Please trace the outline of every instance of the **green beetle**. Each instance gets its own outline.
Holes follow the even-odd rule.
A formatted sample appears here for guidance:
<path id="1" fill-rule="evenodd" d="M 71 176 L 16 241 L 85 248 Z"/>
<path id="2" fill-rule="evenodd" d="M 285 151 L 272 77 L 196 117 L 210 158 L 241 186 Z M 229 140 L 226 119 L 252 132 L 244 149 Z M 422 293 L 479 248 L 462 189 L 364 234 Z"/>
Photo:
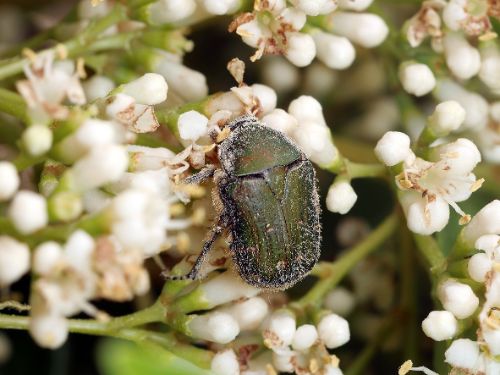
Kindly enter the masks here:
<path id="1" fill-rule="evenodd" d="M 197 183 L 213 175 L 216 183 L 218 196 L 222 205 L 220 216 L 192 269 L 187 275 L 170 279 L 196 279 L 205 257 L 217 237 L 227 228 L 231 234 L 231 251 L 234 262 L 241 277 L 248 283 L 258 288 L 283 289 L 288 288 L 305 277 L 317 262 L 320 255 L 320 207 L 314 168 L 312 164 L 298 148 L 280 132 L 263 125 L 253 116 L 241 116 L 228 125 L 231 132 L 218 146 L 219 169 L 208 168 L 189 178 L 186 182 Z"/>

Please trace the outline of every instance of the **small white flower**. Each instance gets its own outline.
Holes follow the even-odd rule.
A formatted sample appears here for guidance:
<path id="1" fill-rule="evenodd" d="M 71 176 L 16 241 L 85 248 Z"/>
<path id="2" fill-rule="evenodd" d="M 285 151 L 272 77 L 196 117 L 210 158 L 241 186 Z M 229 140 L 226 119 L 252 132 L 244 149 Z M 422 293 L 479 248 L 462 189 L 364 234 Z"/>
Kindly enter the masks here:
<path id="1" fill-rule="evenodd" d="M 433 201 L 428 202 L 423 199 L 419 193 L 413 192 L 406 192 L 400 195 L 400 202 L 405 213 L 408 227 L 412 232 L 424 235 L 428 235 L 442 230 L 447 224 L 449 220 L 449 212 L 448 203 L 441 199 L 437 199 Z"/>
<path id="2" fill-rule="evenodd" d="M 73 179 L 74 187 L 77 191 L 84 191 L 101 186 L 108 183 L 116 181 L 123 175 L 128 165 L 128 154 L 124 146 L 109 144 L 93 147 L 90 152 L 76 162 L 71 169 Z"/>
<path id="3" fill-rule="evenodd" d="M 446 135 L 453 131 L 458 130 L 463 123 L 466 116 L 466 112 L 464 108 L 456 101 L 451 100 L 440 103 L 436 106 L 435 110 L 429 118 L 429 127 L 434 130 L 435 133 L 440 136 L 442 135 Z"/>
<path id="4" fill-rule="evenodd" d="M 19 175 L 18 175 L 16 167 L 11 163 L 7 161 L 0 161 L 0 201 L 4 201 L 10 199 L 15 193 L 19 187 L 20 183 Z"/>
<path id="5" fill-rule="evenodd" d="M 468 266 L 468 272 L 472 279 L 479 282 L 485 282 L 488 274 L 496 262 L 500 262 L 500 236 L 493 234 L 487 234 L 478 238 L 475 244 L 475 248 L 483 252 L 476 253 L 469 259 Z"/>
<path id="6" fill-rule="evenodd" d="M 260 290 L 246 283 L 239 277 L 227 270 L 226 272 L 222 273 L 202 284 L 199 287 L 204 299 L 211 307 L 223 304 L 243 298 L 249 298 L 257 295 L 260 291 Z"/>
<path id="7" fill-rule="evenodd" d="M 479 299 L 468 285 L 451 280 L 447 280 L 439 285 L 438 290 L 438 297 L 446 310 L 450 312 L 459 319 L 463 319 L 472 315 L 479 305 Z"/>
<path id="8" fill-rule="evenodd" d="M 51 149 L 53 139 L 52 132 L 47 126 L 43 125 L 39 125 L 35 124 L 28 127 L 23 133 L 21 138 L 23 143 L 23 145 L 30 155 L 35 156 L 39 156 L 44 154 Z"/>
<path id="9" fill-rule="evenodd" d="M 330 310 L 334 313 L 344 317 L 350 314 L 353 310 L 355 306 L 356 302 L 355 297 L 352 292 L 343 287 L 337 287 L 326 295 L 324 303 L 324 307 Z"/>
<path id="10" fill-rule="evenodd" d="M 326 200 L 326 204 L 329 211 L 338 213 L 343 214 L 347 214 L 354 205 L 357 199 L 357 195 L 349 182 L 345 181 L 336 181 L 329 188 Z"/>
<path id="11" fill-rule="evenodd" d="M 23 234 L 30 234 L 46 226 L 48 222 L 47 204 L 45 198 L 39 194 L 30 191 L 22 190 L 17 192 L 10 205 L 8 211 L 8 215 L 11 220 L 18 231 Z"/>
<path id="12" fill-rule="evenodd" d="M 448 33 L 444 39 L 444 45 L 446 61 L 448 67 L 454 75 L 461 79 L 468 79 L 478 74 L 481 66 L 481 58 L 478 50 L 469 44 L 462 34 L 454 33 Z"/>
<path id="13" fill-rule="evenodd" d="M 47 314 L 42 314 L 31 317 L 29 328 L 31 335 L 38 345 L 44 348 L 55 349 L 61 346 L 66 341 L 68 334 L 68 327 L 66 319 L 56 314 L 46 313 Z"/>
<path id="14" fill-rule="evenodd" d="M 273 313 L 266 323 L 264 332 L 263 333 L 265 345 L 270 348 L 275 349 L 283 348 L 291 344 L 296 331 L 296 321 L 294 316 L 290 312 L 281 310 Z"/>
<path id="15" fill-rule="evenodd" d="M 27 245 L 7 236 L 0 236 L 0 285 L 5 287 L 21 278 L 29 269 L 30 263 L 30 251 Z"/>
<path id="16" fill-rule="evenodd" d="M 218 310 L 229 314 L 237 321 L 241 331 L 248 330 L 253 330 L 258 327 L 268 313 L 268 305 L 261 297 L 253 297 L 249 299 L 241 302 L 237 302 L 227 307 Z"/>
<path id="17" fill-rule="evenodd" d="M 130 157 L 129 170 L 135 172 L 149 170 L 157 170 L 165 167 L 170 159 L 174 158 L 175 155 L 173 151 L 163 147 L 150 147 L 134 145 L 128 145 L 127 148 L 131 156 Z"/>
<path id="18" fill-rule="evenodd" d="M 33 256 L 33 271 L 41 275 L 46 275 L 50 273 L 54 268 L 57 264 L 63 260 L 63 249 L 61 245 L 56 242 L 51 241 L 43 243 L 35 248 Z"/>
<path id="19" fill-rule="evenodd" d="M 310 324 L 305 324 L 298 327 L 296 331 L 291 345 L 294 350 L 301 351 L 306 351 L 317 341 L 318 337 L 318 333 L 315 326 Z"/>
<path id="20" fill-rule="evenodd" d="M 342 346 L 350 340 L 350 334 L 349 325 L 347 321 L 339 315 L 335 314 L 329 314 L 322 318 L 317 327 L 319 337 L 324 343 L 327 348 L 332 349 Z"/>
<path id="21" fill-rule="evenodd" d="M 162 75 L 155 73 L 146 73 L 141 77 L 124 85 L 121 92 L 132 97 L 137 101 L 135 102 L 146 105 L 153 105 L 161 103 L 165 101 L 167 97 L 168 86 L 167 83 Z"/>
<path id="22" fill-rule="evenodd" d="M 457 333 L 458 325 L 457 321 L 451 312 L 447 311 L 431 311 L 424 321 L 422 323 L 422 328 L 425 334 L 429 337 L 436 341 L 440 341 L 447 340 L 451 339 Z"/>
<path id="23" fill-rule="evenodd" d="M 227 349 L 222 351 L 217 352 L 213 358 L 211 364 L 211 370 L 217 375 L 240 375 L 239 362 L 234 351 L 230 349 Z"/>
<path id="24" fill-rule="evenodd" d="M 356 56 L 355 50 L 349 39 L 320 31 L 315 31 L 312 35 L 316 44 L 317 56 L 319 60 L 332 69 L 345 69 L 352 65 Z"/>
<path id="25" fill-rule="evenodd" d="M 472 219 L 463 231 L 464 238 L 468 243 L 473 244 L 482 236 L 486 234 L 500 234 L 500 200 L 494 200 L 482 208 Z"/>
<path id="26" fill-rule="evenodd" d="M 91 102 L 97 99 L 106 97 L 115 87 L 115 83 L 109 78 L 105 76 L 96 74 L 87 80 L 82 83 L 83 89 L 87 98 L 89 102 Z"/>
<path id="27" fill-rule="evenodd" d="M 194 141 L 193 142 L 206 135 L 208 127 L 208 118 L 197 111 L 191 110 L 192 111 L 185 112 L 180 115 L 178 119 L 178 123 L 179 135 L 184 140 Z"/>
<path id="28" fill-rule="evenodd" d="M 339 154 L 337 149 L 333 143 L 331 133 L 329 128 L 319 123 L 310 121 L 302 122 L 299 121 L 299 125 L 292 136 L 300 148 L 307 156 L 311 161 L 325 168 L 335 164 L 338 160 Z"/>
<path id="29" fill-rule="evenodd" d="M 193 337 L 222 344 L 226 344 L 234 340 L 239 333 L 239 327 L 236 321 L 229 314 L 218 312 L 212 312 L 196 316 L 188 323 L 188 327 Z"/>
<path id="30" fill-rule="evenodd" d="M 480 352 L 478 343 L 467 339 L 458 339 L 453 341 L 449 348 L 445 351 L 445 361 L 449 364 L 454 367 L 466 369 L 474 369 L 478 361 Z"/>
<path id="31" fill-rule="evenodd" d="M 196 8 L 196 2 L 193 0 L 159 0 L 149 5 L 147 12 L 148 12 L 149 20 L 152 24 L 159 25 L 171 23 L 187 18 L 195 12 Z"/>
<path id="32" fill-rule="evenodd" d="M 377 15 L 366 13 L 336 12 L 331 15 L 332 31 L 342 36 L 346 37 L 352 42 L 367 48 L 372 48 L 381 44 L 387 37 L 389 30 L 383 19 Z"/>
<path id="33" fill-rule="evenodd" d="M 292 116 L 296 118 L 299 123 L 304 122 L 310 121 L 315 122 L 321 125 L 326 126 L 326 122 L 324 118 L 321 104 L 316 99 L 311 96 L 303 95 L 293 100 L 289 105 L 288 111 Z"/>
<path id="34" fill-rule="evenodd" d="M 389 131 L 379 140 L 375 148 L 375 153 L 379 159 L 387 166 L 393 166 L 406 160 L 413 154 L 410 148 L 410 138 L 406 134 L 399 132 Z"/>
<path id="35" fill-rule="evenodd" d="M 432 71 L 427 65 L 413 62 L 405 62 L 400 65 L 399 72 L 399 78 L 405 91 L 418 97 L 428 94 L 433 90 L 436 84 L 436 80 Z"/>

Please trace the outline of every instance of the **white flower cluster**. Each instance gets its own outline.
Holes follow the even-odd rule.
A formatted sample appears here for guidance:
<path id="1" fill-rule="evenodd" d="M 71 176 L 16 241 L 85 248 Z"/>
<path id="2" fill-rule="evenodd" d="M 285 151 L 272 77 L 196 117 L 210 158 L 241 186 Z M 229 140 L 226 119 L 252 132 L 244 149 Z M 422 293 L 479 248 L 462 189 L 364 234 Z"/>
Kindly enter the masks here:
<path id="1" fill-rule="evenodd" d="M 309 65 L 315 57 L 332 69 L 344 69 L 350 66 L 355 58 L 355 49 L 352 43 L 368 48 L 376 47 L 384 41 L 388 33 L 388 28 L 384 22 L 379 16 L 368 13 L 356 13 L 366 9 L 373 1 L 361 0 L 338 1 L 328 0 L 294 0 L 291 7 L 283 0 L 274 0 L 265 2 L 256 2 L 252 13 L 244 13 L 237 18 L 231 26 L 246 44 L 257 49 L 256 53 L 252 56 L 252 60 L 258 59 L 264 54 L 282 54 L 295 65 L 301 67 Z M 323 16 L 326 21 L 325 31 L 307 23 L 307 16 Z"/>
<path id="2" fill-rule="evenodd" d="M 406 215 L 409 229 L 418 234 L 428 235 L 441 230 L 445 227 L 449 219 L 449 205 L 462 216 L 461 223 L 466 224 L 470 217 L 463 212 L 456 203 L 468 199 L 472 193 L 481 186 L 483 180 L 477 180 L 472 171 L 481 160 L 481 156 L 475 144 L 466 138 L 460 138 L 456 141 L 431 147 L 428 154 L 429 161 L 416 156 L 410 147 L 410 138 L 404 133 L 389 131 L 380 139 L 375 148 L 376 156 L 386 165 L 392 167 L 400 164 L 403 171 L 396 176 L 396 183 L 400 190 L 399 199 Z M 455 102 L 446 102 L 437 106 L 436 110 L 429 120 L 429 127 L 437 134 L 447 134 L 452 130 L 457 129 L 464 120 L 464 110 Z"/>
<path id="3" fill-rule="evenodd" d="M 486 290 L 483 304 L 479 307 L 479 299 L 475 294 L 470 286 L 452 279 L 445 280 L 438 286 L 438 296 L 445 310 L 441 311 L 432 311 L 422 323 L 422 327 L 425 334 L 436 341 L 449 340 L 456 336 L 458 329 L 457 319 L 465 319 L 477 313 L 479 327 L 478 334 L 478 342 L 461 338 L 453 341 L 445 354 L 445 359 L 452 367 L 476 373 L 483 373 L 487 375 L 497 374 L 500 370 L 500 362 L 494 358 L 500 354 L 500 317 L 497 313 L 500 306 L 500 274 L 497 266 L 500 259 L 500 201 L 496 200 L 488 204 L 477 213 L 463 231 L 464 241 L 474 244 L 478 252 L 468 260 L 468 270 L 470 278 L 476 282 L 484 284 Z"/>

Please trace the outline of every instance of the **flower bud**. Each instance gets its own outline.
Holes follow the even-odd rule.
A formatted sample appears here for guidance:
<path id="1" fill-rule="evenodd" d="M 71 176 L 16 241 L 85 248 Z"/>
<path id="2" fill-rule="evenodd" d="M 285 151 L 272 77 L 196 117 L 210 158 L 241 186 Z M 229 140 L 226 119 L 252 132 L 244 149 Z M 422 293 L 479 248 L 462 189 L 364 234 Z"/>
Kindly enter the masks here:
<path id="1" fill-rule="evenodd" d="M 0 201 L 4 201 L 10 199 L 14 195 L 18 188 L 20 184 L 20 180 L 17 171 L 16 167 L 11 163 L 7 161 L 0 161 Z"/>
<path id="2" fill-rule="evenodd" d="M 329 211 L 342 214 L 345 214 L 350 211 L 357 199 L 357 195 L 349 182 L 345 181 L 336 181 L 329 188 L 326 200 L 326 204 Z"/>
<path id="3" fill-rule="evenodd" d="M 155 73 L 146 73 L 141 77 L 126 84 L 122 88 L 123 93 L 132 97 L 136 100 L 137 103 L 148 105 L 153 105 L 158 104 L 166 100 L 167 96 L 168 87 L 167 83 L 162 75 Z"/>
<path id="4" fill-rule="evenodd" d="M 418 97 L 428 94 L 433 90 L 436 84 L 436 80 L 432 71 L 427 65 L 413 62 L 406 62 L 401 64 L 399 70 L 399 78 L 405 91 Z"/>
<path id="5" fill-rule="evenodd" d="M 393 131 L 388 131 L 377 143 L 375 149 L 375 153 L 378 159 L 388 166 L 393 166 L 404 161 L 413 154 L 410 148 L 410 138 L 404 133 Z"/>
<path id="6" fill-rule="evenodd" d="M 350 340 L 350 332 L 348 322 L 343 318 L 336 314 L 329 314 L 322 318 L 317 327 L 320 339 L 322 340 L 327 348 L 332 349 L 342 346 Z"/>
<path id="7" fill-rule="evenodd" d="M 292 345 L 291 343 L 293 349 L 299 351 L 303 351 L 307 350 L 317 341 L 318 337 L 318 333 L 315 326 L 310 324 L 304 324 L 306 325 L 299 326 L 296 331 L 293 338 Z"/>
<path id="8" fill-rule="evenodd" d="M 458 327 L 457 321 L 451 312 L 447 311 L 431 311 L 424 321 L 422 323 L 422 328 L 425 334 L 429 337 L 436 341 L 441 341 L 450 339 L 456 334 Z"/>
<path id="9" fill-rule="evenodd" d="M 148 22 L 153 25 L 161 25 L 178 21 L 188 17 L 196 11 L 196 2 L 193 0 L 160 0 L 148 5 L 144 9 L 145 17 Z"/>
<path id="10" fill-rule="evenodd" d="M 0 286 L 6 286 L 18 280 L 29 270 L 30 262 L 30 252 L 27 245 L 7 236 L 0 236 Z"/>
<path id="11" fill-rule="evenodd" d="M 482 236 L 486 234 L 500 234 L 500 200 L 494 200 L 485 206 L 477 213 L 463 230 L 463 234 L 464 238 L 468 243 L 473 244 Z"/>
<path id="12" fill-rule="evenodd" d="M 339 0 L 339 7 L 343 9 L 350 10 L 358 11 L 362 11 L 366 9 L 372 4 L 373 0 Z"/>
<path id="13" fill-rule="evenodd" d="M 208 13 L 215 15 L 223 15 L 231 13 L 237 10 L 240 5 L 241 0 L 203 0 L 202 2 L 203 6 Z"/>
<path id="14" fill-rule="evenodd" d="M 254 297 L 244 301 L 235 303 L 225 308 L 220 309 L 219 311 L 230 314 L 237 322 L 241 331 L 248 330 L 253 330 L 258 327 L 268 313 L 268 305 L 261 297 Z"/>
<path id="15" fill-rule="evenodd" d="M 204 300 L 206 300 L 210 307 L 212 307 L 234 301 L 244 297 L 248 298 L 257 295 L 260 291 L 260 290 L 246 283 L 239 277 L 229 271 L 226 271 L 200 285 L 199 288 L 203 296 Z"/>
<path id="16" fill-rule="evenodd" d="M 8 210 L 8 215 L 11 220 L 18 231 L 23 234 L 30 234 L 46 226 L 48 222 L 47 204 L 45 198 L 38 194 L 30 191 L 22 190 L 15 195 Z"/>
<path id="17" fill-rule="evenodd" d="M 481 67 L 479 73 L 479 77 L 483 83 L 487 85 L 490 89 L 495 91 L 495 94 L 500 88 L 500 52 L 495 44 L 489 45 L 489 44 L 481 48 Z"/>
<path id="18" fill-rule="evenodd" d="M 355 50 L 349 39 L 320 31 L 315 31 L 312 35 L 315 41 L 318 59 L 330 68 L 339 70 L 348 68 L 354 61 L 356 54 Z"/>
<path id="19" fill-rule="evenodd" d="M 381 44 L 387 37 L 389 30 L 383 19 L 377 15 L 368 13 L 335 12 L 331 16 L 332 31 L 342 36 L 346 37 L 352 42 L 367 48 L 372 48 Z"/>
<path id="20" fill-rule="evenodd" d="M 89 79 L 82 83 L 83 90 L 88 101 L 91 102 L 97 99 L 106 97 L 115 87 L 115 83 L 108 77 L 96 74 Z"/>
<path id="21" fill-rule="evenodd" d="M 275 91 L 271 87 L 261 84 L 253 84 L 251 87 L 254 96 L 258 99 L 262 109 L 262 114 L 267 114 L 274 110 L 277 104 L 277 95 Z"/>
<path id="22" fill-rule="evenodd" d="M 493 265 L 492 261 L 487 254 L 481 252 L 474 255 L 469 259 L 468 264 L 468 272 L 471 278 L 476 281 L 481 283 L 485 282 L 487 274 L 492 269 Z"/>
<path id="23" fill-rule="evenodd" d="M 438 297 L 445 309 L 453 314 L 459 319 L 463 319 L 472 315 L 479 305 L 479 300 L 472 290 L 470 286 L 451 280 L 447 280 L 439 285 L 438 290 Z"/>
<path id="24" fill-rule="evenodd" d="M 227 349 L 216 353 L 213 358 L 211 364 L 211 371 L 217 375 L 240 375 L 239 366 L 239 362 L 234 351 L 230 349 Z"/>
<path id="25" fill-rule="evenodd" d="M 272 356 L 273 360 L 273 365 L 275 369 L 281 373 L 290 373 L 294 372 L 294 362 L 296 355 L 296 353 L 287 348 L 283 348 L 278 351 L 273 352 Z"/>
<path id="26" fill-rule="evenodd" d="M 39 156 L 44 154 L 49 151 L 52 145 L 53 136 L 51 130 L 47 126 L 43 125 L 35 125 L 37 124 L 29 126 L 22 134 L 22 139 L 23 145 L 30 155 L 35 156 Z"/>
<path id="27" fill-rule="evenodd" d="M 332 0 L 293 0 L 292 2 L 294 6 L 302 11 L 306 14 L 310 16 L 316 16 L 333 12 L 337 7 L 336 1 Z"/>
<path id="28" fill-rule="evenodd" d="M 459 31 L 462 26 L 464 21 L 466 20 L 468 16 L 465 10 L 463 3 L 456 1 L 449 1 L 443 9 L 442 17 L 445 24 L 450 30 L 455 31 Z"/>
<path id="29" fill-rule="evenodd" d="M 321 125 L 326 126 L 326 122 L 324 118 L 323 113 L 322 107 L 318 100 L 311 96 L 303 95 L 293 100 L 289 105 L 288 111 L 292 116 L 296 118 L 299 123 L 310 121 L 315 122 Z"/>
<path id="30" fill-rule="evenodd" d="M 287 311 L 280 310 L 272 314 L 266 324 L 266 329 L 264 332 L 265 342 L 266 346 L 273 348 L 282 348 L 291 344 L 293 340 L 296 330 L 296 321 L 294 316 Z M 265 334 L 269 331 L 269 335 Z"/>
<path id="31" fill-rule="evenodd" d="M 116 181 L 123 175 L 128 165 L 128 154 L 126 150 L 123 146 L 109 144 L 95 147 L 86 155 L 75 163 L 71 170 L 73 177 L 74 188 L 80 191 L 84 191 L 101 186 L 108 183 Z"/>
<path id="32" fill-rule="evenodd" d="M 291 32 L 287 34 L 287 47 L 284 56 L 291 62 L 296 66 L 301 67 L 307 66 L 311 63 L 314 58 L 316 54 L 316 49 L 315 44 L 313 39 L 310 35 L 302 33 L 296 32 Z"/>
<path id="33" fill-rule="evenodd" d="M 437 105 L 434 112 L 429 118 L 429 127 L 439 136 L 444 136 L 453 131 L 458 130 L 463 123 L 466 116 L 466 111 L 458 102 L 451 100 L 440 103 Z"/>
<path id="34" fill-rule="evenodd" d="M 266 57 L 263 59 L 264 67 L 261 73 L 263 82 L 265 83 L 279 92 L 284 92 L 292 90 L 300 83 L 300 77 L 298 68 L 286 60 L 278 57 Z"/>
<path id="35" fill-rule="evenodd" d="M 202 315 L 196 316 L 188 323 L 188 327 L 193 337 L 197 338 L 222 344 L 226 344 L 234 340 L 240 331 L 237 322 L 229 314 L 218 312 L 213 312 Z"/>
<path id="36" fill-rule="evenodd" d="M 344 317 L 350 314 L 353 310 L 356 304 L 355 297 L 352 292 L 342 287 L 336 287 L 325 296 L 324 307 L 330 310 L 334 313 Z"/>
<path id="37" fill-rule="evenodd" d="M 41 275 L 48 275 L 62 258 L 63 256 L 63 251 L 62 246 L 57 243 L 58 242 L 50 241 L 49 242 L 45 242 L 35 248 L 33 256 L 33 271 Z"/>
<path id="38" fill-rule="evenodd" d="M 276 130 L 288 135 L 291 135 L 298 125 L 296 118 L 292 116 L 282 109 L 276 108 L 266 115 L 261 119 L 262 123 Z"/>
<path id="39" fill-rule="evenodd" d="M 56 314 L 48 313 L 49 314 L 36 315 L 31 317 L 29 326 L 29 330 L 33 338 L 38 345 L 44 348 L 55 349 L 61 346 L 66 341 L 68 334 L 68 328 L 66 319 Z"/>
<path id="40" fill-rule="evenodd" d="M 307 122 L 300 122 L 300 124 L 293 134 L 293 138 L 297 143 L 299 147 L 307 156 L 311 161 L 325 168 L 332 166 L 338 161 L 339 154 L 337 149 L 333 143 L 331 133 L 329 128 L 319 123 L 309 121 Z"/>
<path id="41" fill-rule="evenodd" d="M 475 369 L 480 354 L 479 347 L 478 343 L 473 341 L 469 339 L 459 339 L 453 341 L 449 348 L 445 351 L 445 361 L 453 367 L 467 369 Z"/>
<path id="42" fill-rule="evenodd" d="M 444 45 L 446 61 L 448 67 L 454 75 L 460 79 L 468 79 L 474 76 L 479 72 L 481 65 L 481 58 L 478 50 L 470 45 L 465 38 L 461 34 L 453 33 L 447 33 L 444 39 Z"/>
<path id="43" fill-rule="evenodd" d="M 178 124 L 179 134 L 182 139 L 191 141 L 195 141 L 207 134 L 208 118 L 197 111 L 191 110 L 192 111 L 185 112 L 180 115 L 178 119 Z"/>
<path id="44" fill-rule="evenodd" d="M 194 101 L 198 101 L 204 99 L 208 94 L 208 88 L 205 76 L 201 73 L 183 65 L 166 53 L 163 53 L 164 57 L 159 60 L 158 63 L 153 66 L 153 70 L 163 76 L 168 84 L 169 89 L 174 91 L 174 93 L 187 102 Z"/>

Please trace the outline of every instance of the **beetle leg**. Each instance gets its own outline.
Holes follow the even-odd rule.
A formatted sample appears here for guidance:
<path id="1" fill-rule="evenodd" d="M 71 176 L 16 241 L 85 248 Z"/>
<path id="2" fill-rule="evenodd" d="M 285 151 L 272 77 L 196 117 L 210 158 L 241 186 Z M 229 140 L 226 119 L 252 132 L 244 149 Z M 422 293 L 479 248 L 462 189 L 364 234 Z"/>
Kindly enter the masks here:
<path id="1" fill-rule="evenodd" d="M 223 222 L 222 217 L 216 226 L 212 229 L 210 237 L 205 243 L 201 251 L 192 268 L 188 274 L 180 276 L 168 275 L 166 271 L 162 272 L 162 276 L 169 280 L 197 280 L 199 272 L 207 255 L 213 244 L 225 228 L 222 224 Z"/>
<path id="2" fill-rule="evenodd" d="M 183 180 L 184 183 L 189 184 L 198 184 L 211 177 L 215 174 L 216 166 L 212 164 L 209 164 L 197 173 Z"/>

